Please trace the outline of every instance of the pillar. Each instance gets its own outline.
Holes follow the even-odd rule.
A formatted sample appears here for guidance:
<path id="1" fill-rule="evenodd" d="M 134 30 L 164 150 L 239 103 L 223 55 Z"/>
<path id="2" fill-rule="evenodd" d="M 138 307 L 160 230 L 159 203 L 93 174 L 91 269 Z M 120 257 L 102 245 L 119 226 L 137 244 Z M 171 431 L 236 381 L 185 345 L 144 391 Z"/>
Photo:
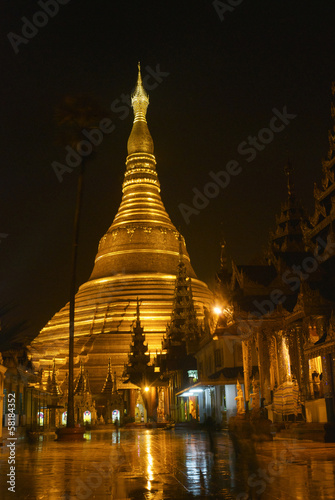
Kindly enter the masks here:
<path id="1" fill-rule="evenodd" d="M 257 357 L 258 363 L 259 379 L 261 398 L 261 406 L 263 406 L 263 402 L 265 398 L 264 381 L 263 360 L 263 336 L 261 331 L 257 331 L 256 335 L 256 339 Z"/>
<path id="2" fill-rule="evenodd" d="M 332 361 L 333 353 L 323 353 L 321 357 L 322 363 L 322 379 L 326 406 L 327 416 L 327 422 L 335 422 L 334 399 L 333 371 L 334 367 Z"/>
<path id="3" fill-rule="evenodd" d="M 250 383 L 250 374 L 252 366 L 251 363 L 251 340 L 243 340 L 242 343 L 243 366 L 244 378 L 244 382 L 245 402 L 246 410 L 248 410 L 249 397 L 250 397 L 249 393 Z"/>

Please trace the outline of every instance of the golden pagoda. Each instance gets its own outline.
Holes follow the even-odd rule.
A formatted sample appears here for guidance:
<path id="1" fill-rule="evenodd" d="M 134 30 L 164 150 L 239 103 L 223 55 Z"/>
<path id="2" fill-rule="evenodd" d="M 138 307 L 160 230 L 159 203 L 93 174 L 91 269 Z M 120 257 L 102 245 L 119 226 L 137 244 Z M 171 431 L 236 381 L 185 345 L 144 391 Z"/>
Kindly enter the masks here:
<path id="1" fill-rule="evenodd" d="M 179 233 L 169 218 L 160 196 L 160 186 L 156 170 L 153 141 L 147 125 L 146 116 L 149 98 L 143 86 L 139 67 L 137 85 L 132 97 L 134 120 L 127 146 L 126 170 L 122 188 L 123 194 L 121 204 L 112 224 L 100 241 L 93 270 L 89 280 L 80 286 L 75 298 L 75 377 L 79 370 L 81 360 L 88 372 L 93 393 L 100 393 L 105 380 L 105 368 L 110 358 L 119 378 L 127 361 L 131 336 L 131 327 L 136 320 L 137 296 L 141 302 L 141 320 L 151 354 L 161 349 L 161 341 L 171 315 L 174 289 L 179 259 Z M 39 368 L 46 368 L 55 357 L 60 381 L 64 378 L 67 368 L 69 329 L 69 303 L 47 323 L 31 345 L 34 362 Z M 191 280 L 195 306 L 199 320 L 203 319 L 203 306 L 209 307 L 213 297 L 207 285 L 198 279 L 192 268 L 183 237 L 181 237 L 183 260 L 186 266 L 188 276 Z"/>

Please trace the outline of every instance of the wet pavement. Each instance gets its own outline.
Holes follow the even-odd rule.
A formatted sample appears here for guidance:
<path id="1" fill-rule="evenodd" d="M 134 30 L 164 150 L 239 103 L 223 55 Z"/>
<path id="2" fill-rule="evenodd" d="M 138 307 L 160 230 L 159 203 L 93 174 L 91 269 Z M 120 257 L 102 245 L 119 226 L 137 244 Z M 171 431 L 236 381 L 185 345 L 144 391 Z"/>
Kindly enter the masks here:
<path id="1" fill-rule="evenodd" d="M 236 451 L 226 433 L 214 433 L 213 441 L 205 431 L 148 429 L 123 430 L 103 430 L 90 431 L 85 442 L 55 442 L 51 436 L 42 438 L 32 444 L 18 439 L 15 451 L 15 493 L 8 491 L 10 466 L 8 460 L 10 449 L 5 446 L 0 448 L 1 471 L 0 486 L 0 499 L 48 499 L 52 500 L 125 499 L 160 499 L 165 500 L 191 498 L 287 500 L 328 500 L 335 498 L 335 444 L 314 443 L 305 441 L 277 440 L 272 443 L 242 443 Z"/>

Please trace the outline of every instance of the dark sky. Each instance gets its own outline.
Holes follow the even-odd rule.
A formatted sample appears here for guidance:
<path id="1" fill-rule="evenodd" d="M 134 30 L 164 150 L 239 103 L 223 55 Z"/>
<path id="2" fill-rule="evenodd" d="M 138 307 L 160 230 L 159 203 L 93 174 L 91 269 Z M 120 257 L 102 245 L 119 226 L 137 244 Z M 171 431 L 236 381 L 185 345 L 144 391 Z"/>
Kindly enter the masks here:
<path id="1" fill-rule="evenodd" d="M 135 85 L 139 59 L 145 76 L 149 68 L 167 73 L 150 93 L 148 123 L 154 141 L 163 201 L 172 220 L 184 235 L 194 268 L 200 278 L 211 283 L 219 262 L 219 240 L 222 227 L 230 254 L 238 262 L 250 262 L 262 251 L 286 193 L 283 169 L 289 155 L 294 167 L 296 190 L 310 214 L 313 206 L 313 183 L 321 178 L 321 159 L 327 155 L 330 118 L 331 83 L 335 78 L 334 58 L 335 40 L 335 2 L 331 0 L 308 1 L 276 0 L 242 1 L 220 19 L 211 1 L 157 1 L 65 0 L 53 18 L 34 15 L 42 9 L 37 1 L 3 0 L 1 4 L 1 74 L 2 134 L 0 247 L 1 269 L 1 301 L 15 303 L 15 321 L 28 321 L 30 334 L 36 335 L 53 314 L 68 301 L 72 226 L 77 175 L 76 170 L 63 176 L 63 182 L 59 183 L 50 163 L 54 161 L 64 162 L 66 150 L 55 142 L 54 110 L 67 94 L 91 93 L 108 111 L 113 102 L 130 93 Z M 88 169 L 85 187 L 79 253 L 78 286 L 90 276 L 99 240 L 112 222 L 120 202 L 127 140 L 132 126 L 132 114 L 126 111 L 113 111 L 114 131 L 105 137 Z M 192 206 L 193 188 L 203 191 L 210 179 L 209 172 L 219 172 L 232 160 L 238 161 L 241 172 L 187 224 L 179 209 L 180 202 Z M 269 126 L 275 109 L 282 112 L 285 106 L 289 115 L 297 115 L 248 163 L 249 155 L 238 152 L 239 145 Z M 45 25 L 16 46 L 17 55 L 7 35 L 10 31 L 22 37 L 23 18 Z"/>

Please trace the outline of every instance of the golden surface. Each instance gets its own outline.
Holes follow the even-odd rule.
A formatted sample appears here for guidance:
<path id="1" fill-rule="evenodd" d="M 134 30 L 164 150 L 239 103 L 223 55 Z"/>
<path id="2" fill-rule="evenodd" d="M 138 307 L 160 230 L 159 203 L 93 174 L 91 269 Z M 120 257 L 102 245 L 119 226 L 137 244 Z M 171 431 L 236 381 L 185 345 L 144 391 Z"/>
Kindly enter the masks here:
<path id="1" fill-rule="evenodd" d="M 152 355 L 161 348 L 161 340 L 171 316 L 173 295 L 179 257 L 179 233 L 169 218 L 160 196 L 160 186 L 156 170 L 156 162 L 153 152 L 153 142 L 145 120 L 149 99 L 143 87 L 139 71 L 137 86 L 132 98 L 134 113 L 134 123 L 128 142 L 128 152 L 121 204 L 111 226 L 100 241 L 94 267 L 89 280 L 80 287 L 76 295 L 75 312 L 75 375 L 79 370 L 80 358 L 89 374 L 92 391 L 99 394 L 105 380 L 109 357 L 119 377 L 127 360 L 131 338 L 131 328 L 136 318 L 136 302 L 138 297 L 141 302 L 141 323 Z M 32 343 L 31 348 L 36 366 L 46 368 L 55 356 L 59 381 L 63 380 L 67 367 L 69 324 L 69 309 L 67 303 L 48 323 Z M 198 280 L 192 268 L 183 237 L 181 248 L 188 275 L 192 280 L 192 287 L 195 305 L 199 319 L 203 319 L 203 305 L 209 306 L 213 295 L 204 283 Z"/>

